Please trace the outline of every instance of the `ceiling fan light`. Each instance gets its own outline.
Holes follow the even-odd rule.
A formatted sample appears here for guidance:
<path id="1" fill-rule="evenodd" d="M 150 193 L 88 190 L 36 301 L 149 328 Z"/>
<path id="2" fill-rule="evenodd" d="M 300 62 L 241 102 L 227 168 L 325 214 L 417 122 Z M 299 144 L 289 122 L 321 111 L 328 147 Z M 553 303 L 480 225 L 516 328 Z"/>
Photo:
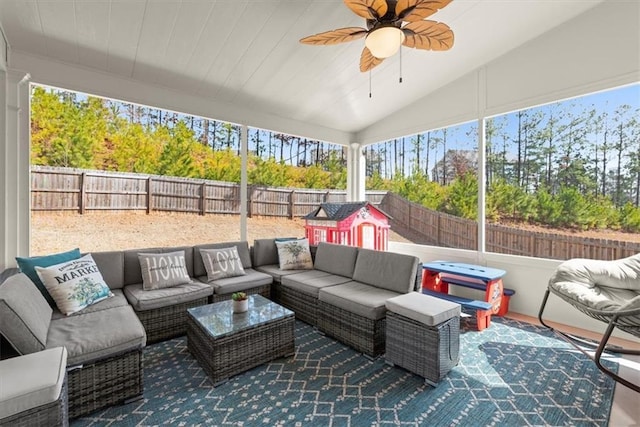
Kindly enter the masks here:
<path id="1" fill-rule="evenodd" d="M 370 51 L 373 56 L 382 59 L 390 57 L 396 53 L 405 39 L 404 33 L 398 28 L 394 26 L 385 26 L 374 30 L 368 34 L 365 40 L 365 45 Z"/>

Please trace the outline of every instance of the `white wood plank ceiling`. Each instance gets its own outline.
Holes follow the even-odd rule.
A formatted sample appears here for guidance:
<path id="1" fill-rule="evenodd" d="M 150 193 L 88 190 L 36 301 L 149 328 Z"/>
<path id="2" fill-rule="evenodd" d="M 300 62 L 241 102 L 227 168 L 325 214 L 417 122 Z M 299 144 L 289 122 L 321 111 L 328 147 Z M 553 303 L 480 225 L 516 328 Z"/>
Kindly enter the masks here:
<path id="1" fill-rule="evenodd" d="M 372 71 L 373 98 L 369 98 L 369 74 L 360 73 L 358 65 L 364 40 L 333 46 L 307 46 L 297 42 L 304 36 L 345 26 L 364 26 L 364 20 L 355 15 L 339 0 L 0 0 L 0 23 L 13 52 L 21 52 L 157 85 L 223 102 L 345 132 L 360 131 L 444 85 L 574 17 L 601 2 L 596 0 L 455 0 L 431 18 L 449 24 L 455 34 L 455 46 L 448 52 L 428 52 L 404 48 L 402 52 L 403 84 L 398 83 L 400 64 L 397 54 Z"/>

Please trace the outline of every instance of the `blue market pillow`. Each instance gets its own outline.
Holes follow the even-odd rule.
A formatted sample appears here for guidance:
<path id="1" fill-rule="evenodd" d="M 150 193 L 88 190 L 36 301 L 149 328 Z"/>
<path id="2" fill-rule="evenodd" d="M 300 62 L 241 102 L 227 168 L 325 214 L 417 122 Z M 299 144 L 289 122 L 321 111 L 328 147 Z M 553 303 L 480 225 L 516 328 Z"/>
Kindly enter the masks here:
<path id="1" fill-rule="evenodd" d="M 79 248 L 75 248 L 75 249 L 65 252 L 43 256 L 27 257 L 16 257 L 16 261 L 20 270 L 32 280 L 52 308 L 56 307 L 55 302 L 47 290 L 37 273 L 34 267 L 48 267 L 69 261 L 79 259 L 81 255 Z"/>

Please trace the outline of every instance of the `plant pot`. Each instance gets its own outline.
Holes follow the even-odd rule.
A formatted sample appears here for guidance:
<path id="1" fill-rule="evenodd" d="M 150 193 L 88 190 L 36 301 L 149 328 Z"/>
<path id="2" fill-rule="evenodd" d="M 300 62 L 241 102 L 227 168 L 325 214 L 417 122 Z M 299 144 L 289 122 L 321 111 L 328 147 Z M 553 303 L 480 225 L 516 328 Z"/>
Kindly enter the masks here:
<path id="1" fill-rule="evenodd" d="M 243 313 L 247 311 L 248 309 L 248 299 L 244 299 L 246 300 L 241 300 L 239 301 L 233 300 L 233 312 L 236 313 Z"/>

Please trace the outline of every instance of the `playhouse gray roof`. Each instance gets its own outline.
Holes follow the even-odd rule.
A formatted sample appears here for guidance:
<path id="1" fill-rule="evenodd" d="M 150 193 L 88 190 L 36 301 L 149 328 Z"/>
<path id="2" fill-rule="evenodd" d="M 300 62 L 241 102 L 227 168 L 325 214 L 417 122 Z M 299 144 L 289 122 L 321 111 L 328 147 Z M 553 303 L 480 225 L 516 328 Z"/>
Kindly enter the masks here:
<path id="1" fill-rule="evenodd" d="M 373 206 L 370 202 L 364 201 L 366 202 L 355 202 L 333 203 L 321 203 L 319 207 L 302 218 L 304 219 L 324 219 L 328 220 L 339 221 L 347 218 L 365 206 Z M 320 210 L 324 210 L 327 216 L 325 217 L 317 217 Z M 382 212 L 379 208 L 374 208 L 377 210 L 388 216 L 386 213 Z"/>

